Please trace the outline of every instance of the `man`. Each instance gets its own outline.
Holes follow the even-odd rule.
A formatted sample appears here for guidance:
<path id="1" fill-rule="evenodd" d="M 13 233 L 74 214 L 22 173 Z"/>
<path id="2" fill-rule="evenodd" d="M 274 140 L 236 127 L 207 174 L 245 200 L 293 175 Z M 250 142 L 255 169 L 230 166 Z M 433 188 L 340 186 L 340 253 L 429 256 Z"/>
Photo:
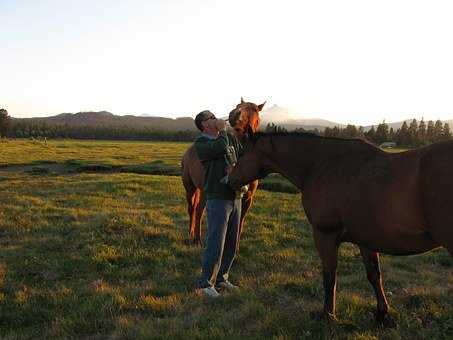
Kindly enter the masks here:
<path id="1" fill-rule="evenodd" d="M 236 161 L 240 148 L 240 144 L 234 136 L 227 134 L 225 120 L 216 119 L 214 114 L 206 110 L 198 114 L 195 119 L 195 124 L 202 134 L 195 142 L 195 149 L 204 169 L 204 192 L 206 196 L 207 218 L 208 225 L 207 229 L 205 247 L 202 258 L 202 274 L 197 288 L 205 295 L 212 297 L 219 297 L 218 289 L 234 290 L 239 288 L 228 280 L 229 272 L 236 254 L 239 237 L 239 226 L 241 211 L 241 194 L 236 192 L 226 184 L 224 179 Z"/>

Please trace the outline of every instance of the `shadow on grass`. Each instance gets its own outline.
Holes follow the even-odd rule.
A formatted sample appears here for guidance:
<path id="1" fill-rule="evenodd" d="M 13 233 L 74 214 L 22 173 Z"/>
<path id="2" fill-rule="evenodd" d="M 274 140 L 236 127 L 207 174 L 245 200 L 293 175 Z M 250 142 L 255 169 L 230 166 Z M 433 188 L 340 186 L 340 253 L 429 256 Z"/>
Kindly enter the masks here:
<path id="1" fill-rule="evenodd" d="M 115 165 L 104 163 L 72 159 L 61 163 L 49 160 L 39 161 L 35 161 L 30 163 L 9 165 L 2 166 L 2 170 L 8 172 L 24 172 L 36 175 L 64 175 L 78 173 L 131 173 L 152 175 L 181 176 L 181 168 L 168 164 L 162 160 L 156 160 L 148 163 L 127 165 Z M 272 174 L 260 181 L 259 188 L 266 191 L 289 193 L 300 193 L 299 189 L 279 174 Z"/>

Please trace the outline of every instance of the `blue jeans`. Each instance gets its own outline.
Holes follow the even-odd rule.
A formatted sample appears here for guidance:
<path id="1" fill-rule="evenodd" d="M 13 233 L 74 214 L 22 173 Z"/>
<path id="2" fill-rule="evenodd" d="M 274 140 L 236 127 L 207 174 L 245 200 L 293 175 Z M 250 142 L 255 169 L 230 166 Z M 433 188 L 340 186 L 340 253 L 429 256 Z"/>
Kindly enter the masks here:
<path id="1" fill-rule="evenodd" d="M 241 213 L 241 199 L 231 200 L 211 199 L 207 201 L 207 219 L 208 225 L 206 234 L 205 247 L 202 258 L 202 275 L 198 285 L 201 288 L 209 287 L 221 282 L 228 280 L 229 271 L 231 267 L 238 248 L 239 236 L 239 225 Z"/>

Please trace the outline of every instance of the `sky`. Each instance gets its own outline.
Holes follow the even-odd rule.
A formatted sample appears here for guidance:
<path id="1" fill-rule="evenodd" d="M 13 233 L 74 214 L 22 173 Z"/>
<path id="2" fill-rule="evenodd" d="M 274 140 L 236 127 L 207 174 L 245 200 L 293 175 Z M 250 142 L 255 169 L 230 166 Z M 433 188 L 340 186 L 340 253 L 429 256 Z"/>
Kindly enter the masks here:
<path id="1" fill-rule="evenodd" d="M 66 112 L 107 110 L 115 114 L 146 114 L 169 117 L 193 116 L 205 108 L 224 116 L 243 98 L 248 101 L 279 105 L 290 109 L 299 118 L 322 118 L 345 124 L 365 125 L 397 121 L 408 118 L 453 119 L 453 26 L 451 1 L 360 0 L 356 1 L 218 0 L 127 0 L 0 0 L 0 107 L 6 108 L 12 117 L 48 116 Z"/>

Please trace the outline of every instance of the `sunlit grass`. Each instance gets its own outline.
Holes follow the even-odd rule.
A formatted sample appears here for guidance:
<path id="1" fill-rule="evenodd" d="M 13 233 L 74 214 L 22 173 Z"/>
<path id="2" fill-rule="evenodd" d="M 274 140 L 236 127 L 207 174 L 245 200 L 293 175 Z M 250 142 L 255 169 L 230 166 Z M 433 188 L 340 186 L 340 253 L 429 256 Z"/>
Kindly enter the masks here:
<path id="1" fill-rule="evenodd" d="M 170 165 L 179 167 L 182 154 L 191 143 L 169 142 L 123 141 L 57 140 L 48 140 L 46 143 L 42 140 L 17 139 L 15 140 L 3 140 L 0 144 L 0 165 L 24 164 L 54 162 L 61 163 L 73 160 L 74 161 L 84 163 L 88 162 L 101 163 L 113 165 L 132 165 L 143 164 L 155 161 L 160 161 Z"/>
<path id="2" fill-rule="evenodd" d="M 240 292 L 226 295 L 219 300 L 211 301 L 196 294 L 194 288 L 199 274 L 201 250 L 187 244 L 187 218 L 183 188 L 179 177 L 118 173 L 87 173 L 40 175 L 23 172 L 1 172 L 0 179 L 0 339 L 39 338 L 100 338 L 123 339 L 182 338 L 369 339 L 448 339 L 453 337 L 453 260 L 444 249 L 418 256 L 404 257 L 381 256 L 384 283 L 397 327 L 392 329 L 382 329 L 376 326 L 373 317 L 375 300 L 356 247 L 347 243 L 340 248 L 337 312 L 340 322 L 333 325 L 319 319 L 323 294 L 319 260 L 313 245 L 311 231 L 297 194 L 259 191 L 246 223 L 239 254 L 231 273 L 231 280 L 241 286 Z M 181 155 L 166 155 L 175 159 Z M 18 153 L 18 158 L 29 157 Z"/>
<path id="3" fill-rule="evenodd" d="M 0 168 L 12 172 L 26 172 L 36 175 L 50 175 L 66 173 L 97 172 L 122 172 L 179 176 L 181 172 L 181 159 L 183 154 L 191 144 L 180 142 L 120 141 L 66 140 L 50 140 L 46 141 L 35 139 L 20 139 L 14 140 L 0 139 Z M 260 182 L 260 188 L 267 190 L 282 192 L 297 193 L 298 189 L 279 174 L 273 174 Z"/>

